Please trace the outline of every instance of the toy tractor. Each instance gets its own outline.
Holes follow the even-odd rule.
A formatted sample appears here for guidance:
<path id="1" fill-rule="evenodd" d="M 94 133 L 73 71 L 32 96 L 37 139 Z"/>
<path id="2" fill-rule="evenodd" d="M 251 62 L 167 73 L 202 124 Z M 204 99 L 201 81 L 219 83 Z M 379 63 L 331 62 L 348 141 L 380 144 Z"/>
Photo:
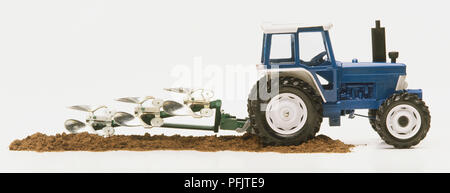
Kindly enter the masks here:
<path id="1" fill-rule="evenodd" d="M 266 144 L 277 145 L 296 145 L 313 138 L 319 130 L 324 117 L 329 118 L 329 126 L 339 126 L 341 116 L 349 115 L 352 119 L 355 115 L 362 116 L 354 113 L 356 109 L 368 109 L 368 116 L 370 124 L 386 143 L 398 148 L 408 148 L 417 144 L 425 137 L 430 127 L 430 114 L 428 108 L 422 100 L 422 89 L 407 89 L 406 76 L 406 65 L 395 62 L 399 52 L 389 52 L 390 62 L 386 62 L 385 29 L 380 26 L 380 22 L 376 20 L 376 27 L 372 29 L 372 46 L 373 62 L 359 62 L 356 58 L 350 63 L 336 62 L 329 34 L 330 25 L 319 26 L 279 25 L 267 24 L 262 26 L 264 31 L 261 64 L 256 67 L 265 74 L 254 86 L 250 93 L 248 101 L 248 110 L 251 126 L 256 134 L 260 136 Z M 310 44 L 308 37 L 316 37 L 316 44 Z"/>
<path id="2" fill-rule="evenodd" d="M 218 131 L 223 130 L 234 130 L 238 132 L 251 132 L 261 137 L 263 143 L 270 145 L 297 145 L 314 137 L 319 130 L 324 117 L 328 117 L 330 126 L 339 126 L 341 116 L 348 115 L 350 119 L 359 116 L 367 117 L 372 127 L 386 143 L 398 148 L 407 148 L 418 144 L 426 135 L 430 127 L 430 114 L 428 108 L 422 100 L 422 89 L 407 89 L 406 76 L 406 65 L 397 63 L 398 52 L 390 52 L 391 63 L 386 63 L 385 29 L 380 27 L 380 22 L 376 20 L 376 28 L 372 28 L 372 40 L 373 62 L 360 63 L 356 58 L 350 64 L 336 61 L 334 55 L 329 34 L 330 25 L 306 27 L 299 25 L 263 25 L 264 34 L 261 63 L 257 68 L 264 75 L 254 86 L 250 92 L 247 107 L 250 118 L 240 119 L 221 111 L 221 100 L 212 100 L 213 92 L 205 89 L 171 88 L 165 90 L 187 95 L 182 103 L 170 100 L 157 99 L 151 96 L 118 98 L 117 101 L 135 104 L 134 114 L 107 110 L 105 115 L 93 115 L 96 110 L 107 107 L 103 106 L 96 108 L 84 105 L 72 106 L 72 109 L 89 112 L 86 123 L 73 119 L 66 120 L 65 126 L 68 131 L 75 133 L 86 127 L 96 131 L 102 130 L 105 136 L 114 135 L 114 127 L 143 127 L 149 129 L 155 127 Z M 214 125 L 195 125 L 167 123 L 163 119 L 185 115 L 194 118 L 214 117 Z M 368 109 L 368 116 L 355 114 L 355 109 Z M 315 41 L 308 43 L 310 37 L 316 37 Z M 144 105 L 147 101 L 151 101 L 152 106 Z"/>

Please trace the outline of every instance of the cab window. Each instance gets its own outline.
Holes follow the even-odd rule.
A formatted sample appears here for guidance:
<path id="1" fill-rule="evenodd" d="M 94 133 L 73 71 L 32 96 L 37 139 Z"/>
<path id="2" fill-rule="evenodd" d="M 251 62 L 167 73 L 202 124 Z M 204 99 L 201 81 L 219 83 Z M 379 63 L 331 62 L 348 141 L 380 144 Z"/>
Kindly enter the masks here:
<path id="1" fill-rule="evenodd" d="M 294 34 L 273 34 L 272 37 L 271 41 L 270 58 L 270 63 L 273 64 L 283 64 L 294 63 L 294 45 L 295 40 L 294 38 Z"/>
<path id="2" fill-rule="evenodd" d="M 328 55 L 326 51 L 325 45 L 322 34 L 321 32 L 303 32 L 298 34 L 299 38 L 299 51 L 300 63 L 305 64 L 310 66 L 314 66 L 319 65 L 323 63 L 328 60 Z"/>

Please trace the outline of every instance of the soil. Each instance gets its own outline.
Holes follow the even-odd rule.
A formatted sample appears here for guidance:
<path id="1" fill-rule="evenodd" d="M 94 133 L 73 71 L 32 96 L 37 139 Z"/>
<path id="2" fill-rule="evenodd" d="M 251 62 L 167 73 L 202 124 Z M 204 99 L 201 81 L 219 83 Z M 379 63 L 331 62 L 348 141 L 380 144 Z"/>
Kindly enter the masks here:
<path id="1" fill-rule="evenodd" d="M 226 151 L 270 152 L 289 153 L 349 153 L 354 145 L 344 143 L 338 140 L 334 140 L 324 135 L 319 135 L 312 139 L 298 146 L 263 146 L 256 135 L 248 134 L 241 136 L 203 136 L 199 137 L 175 135 L 171 136 L 144 134 L 146 135 L 116 135 L 109 137 L 105 137 L 85 132 L 77 134 L 67 134 L 65 133 L 53 135 L 47 135 L 40 133 L 36 133 L 23 139 L 14 141 L 10 144 L 9 149 L 15 151 L 29 151 L 44 152 L 67 151 L 96 151 L 94 152 L 122 150 L 137 151 L 166 150 L 193 150 L 209 152 Z"/>

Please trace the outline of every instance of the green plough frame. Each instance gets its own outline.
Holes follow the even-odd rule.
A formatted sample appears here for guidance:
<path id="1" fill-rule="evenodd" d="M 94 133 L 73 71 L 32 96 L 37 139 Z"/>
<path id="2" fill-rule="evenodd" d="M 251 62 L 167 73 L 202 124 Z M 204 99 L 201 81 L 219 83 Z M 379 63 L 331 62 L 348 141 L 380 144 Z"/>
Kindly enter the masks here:
<path id="1" fill-rule="evenodd" d="M 199 125 L 179 124 L 169 123 L 165 123 L 160 127 L 169 128 L 189 129 L 198 130 L 207 130 L 214 131 L 216 134 L 219 130 L 219 128 L 223 130 L 235 130 L 239 128 L 242 128 L 248 119 L 239 119 L 229 114 L 222 112 L 221 108 L 222 102 L 221 100 L 217 100 L 210 102 L 210 107 L 211 109 L 215 109 L 215 119 L 214 124 L 213 126 Z M 166 118 L 173 117 L 173 115 L 171 115 L 164 111 L 160 111 L 160 117 L 162 118 Z M 199 112 L 201 108 L 196 108 L 196 106 L 190 108 L 195 112 Z"/>

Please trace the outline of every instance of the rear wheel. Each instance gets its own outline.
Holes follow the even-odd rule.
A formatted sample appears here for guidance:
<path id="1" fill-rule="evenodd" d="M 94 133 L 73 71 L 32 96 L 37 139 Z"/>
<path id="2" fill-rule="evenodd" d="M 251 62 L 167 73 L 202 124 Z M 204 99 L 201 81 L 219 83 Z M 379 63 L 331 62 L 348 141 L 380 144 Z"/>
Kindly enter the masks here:
<path id="1" fill-rule="evenodd" d="M 387 144 L 392 145 L 396 148 L 408 148 L 418 144 L 426 135 L 430 127 L 430 123 L 431 117 L 428 108 L 422 100 L 416 95 L 404 92 L 402 93 L 395 94 L 384 102 L 380 107 L 376 114 L 376 121 L 375 121 L 378 133 Z"/>
<path id="2" fill-rule="evenodd" d="M 319 130 L 322 119 L 322 102 L 320 96 L 316 95 L 312 87 L 302 80 L 292 77 L 280 77 L 279 80 L 275 79 L 268 81 L 266 76 L 255 85 L 251 91 L 248 101 L 248 110 L 252 127 L 257 135 L 260 136 L 264 144 L 269 145 L 297 145 L 306 141 L 314 137 Z M 273 86 L 279 86 L 279 93 L 270 92 Z M 265 96 L 262 96 L 262 93 L 269 93 Z M 259 93 L 260 89 L 264 92 Z"/>

